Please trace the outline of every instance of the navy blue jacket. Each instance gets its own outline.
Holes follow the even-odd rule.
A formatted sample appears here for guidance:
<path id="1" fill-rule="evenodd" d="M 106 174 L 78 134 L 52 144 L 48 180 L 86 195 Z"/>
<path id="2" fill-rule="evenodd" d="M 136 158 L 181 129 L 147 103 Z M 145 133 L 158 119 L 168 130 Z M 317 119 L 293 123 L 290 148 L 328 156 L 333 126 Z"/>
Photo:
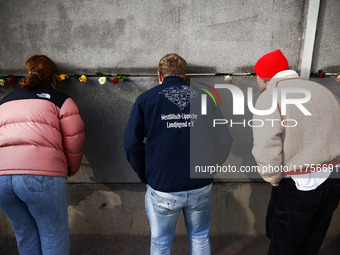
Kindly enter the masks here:
<path id="1" fill-rule="evenodd" d="M 126 153 L 127 159 L 143 183 L 147 183 L 155 190 L 166 192 L 173 192 L 196 189 L 210 184 L 214 178 L 204 178 L 196 179 L 190 178 L 190 127 L 200 113 L 198 113 L 190 119 L 190 99 L 199 98 L 198 92 L 192 88 L 179 77 L 175 76 L 171 76 L 164 79 L 162 84 L 155 87 L 140 95 L 137 99 L 134 105 L 129 119 L 127 125 L 124 140 L 124 146 Z M 216 149 L 221 152 L 223 156 L 216 161 L 212 160 L 211 162 L 221 164 L 225 161 L 230 151 L 232 139 L 225 124 L 221 147 Z M 205 142 L 210 139 L 209 137 L 204 141 L 195 145 L 195 149 L 203 151 L 207 149 Z M 208 148 L 210 152 L 214 152 L 215 149 Z"/>

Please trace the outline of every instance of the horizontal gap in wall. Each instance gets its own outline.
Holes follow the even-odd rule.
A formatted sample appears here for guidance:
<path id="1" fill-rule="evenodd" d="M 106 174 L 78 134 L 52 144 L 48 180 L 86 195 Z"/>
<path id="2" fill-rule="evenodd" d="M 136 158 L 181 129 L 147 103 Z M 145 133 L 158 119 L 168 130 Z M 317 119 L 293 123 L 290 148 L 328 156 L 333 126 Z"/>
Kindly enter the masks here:
<path id="1" fill-rule="evenodd" d="M 188 76 L 223 76 L 227 75 L 236 76 L 241 76 L 243 77 L 248 76 L 252 77 L 257 75 L 254 73 L 189 73 L 185 75 Z M 154 74 L 125 74 L 127 78 L 128 77 L 158 77 L 158 75 L 153 73 Z M 27 75 L 4 75 L 0 77 L 3 78 L 8 78 L 11 76 L 13 76 L 19 78 L 25 77 Z M 337 76 L 340 74 L 338 73 L 324 73 L 325 75 L 330 76 Z M 94 74 L 83 74 L 88 77 L 86 78 L 98 77 L 100 77 Z M 105 76 L 110 77 L 115 77 L 114 75 L 106 74 L 104 74 Z M 71 76 L 70 79 L 71 77 L 77 74 L 68 74 Z"/>
<path id="2" fill-rule="evenodd" d="M 253 76 L 256 74 L 254 73 L 189 73 L 185 75 L 188 76 L 220 76 L 224 75 L 241 76 Z M 130 74 L 126 76 L 132 77 L 136 77 L 153 76 L 159 76 L 156 74 Z"/>
<path id="3" fill-rule="evenodd" d="M 189 73 L 185 75 L 188 76 L 220 76 L 224 75 L 241 76 L 255 76 L 255 73 Z M 133 74 L 124 74 L 125 76 L 130 77 L 158 77 L 158 74 L 153 73 L 149 74 L 135 74 L 131 73 Z M 82 74 L 77 73 L 78 74 L 66 74 L 70 76 L 70 78 L 74 76 L 81 76 L 79 75 L 83 74 L 89 78 L 92 77 L 100 77 L 99 75 L 88 73 L 80 73 Z M 4 78 L 8 78 L 12 76 L 20 78 L 20 77 L 24 77 L 27 75 L 0 75 L 0 77 Z M 111 77 L 115 77 L 115 75 L 114 75 L 103 73 L 104 76 Z"/>
<path id="4" fill-rule="evenodd" d="M 256 74 L 254 73 L 189 73 L 185 75 L 188 76 L 222 76 L 226 75 L 237 76 L 256 76 Z M 156 77 L 159 75 L 155 74 L 126 74 L 126 76 L 131 77 Z M 338 73 L 324 73 L 325 75 L 330 76 L 336 76 L 340 74 Z"/>
<path id="5" fill-rule="evenodd" d="M 116 182 L 67 182 L 67 184 L 72 185 L 96 185 L 100 184 L 107 185 L 145 185 L 145 184 L 137 182 L 126 182 L 122 183 Z M 247 180 L 243 181 L 238 180 L 236 181 L 214 181 L 214 185 L 217 184 L 237 184 L 256 183 L 266 183 L 265 181 L 261 180 L 255 180 L 251 181 Z"/>

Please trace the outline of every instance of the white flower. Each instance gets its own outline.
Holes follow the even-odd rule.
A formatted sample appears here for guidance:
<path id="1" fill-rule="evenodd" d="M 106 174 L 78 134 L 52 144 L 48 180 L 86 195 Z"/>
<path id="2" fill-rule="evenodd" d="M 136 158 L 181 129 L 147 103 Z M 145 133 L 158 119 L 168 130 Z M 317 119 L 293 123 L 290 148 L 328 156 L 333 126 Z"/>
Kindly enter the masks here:
<path id="1" fill-rule="evenodd" d="M 102 85 L 106 83 L 107 82 L 107 78 L 105 77 L 100 77 L 98 80 L 98 82 Z"/>
<path id="2" fill-rule="evenodd" d="M 232 76 L 230 75 L 225 75 L 223 78 L 223 79 L 226 83 L 230 84 L 232 80 Z"/>
<path id="3" fill-rule="evenodd" d="M 5 84 L 5 80 L 4 79 L 0 79 L 0 86 L 4 86 Z"/>

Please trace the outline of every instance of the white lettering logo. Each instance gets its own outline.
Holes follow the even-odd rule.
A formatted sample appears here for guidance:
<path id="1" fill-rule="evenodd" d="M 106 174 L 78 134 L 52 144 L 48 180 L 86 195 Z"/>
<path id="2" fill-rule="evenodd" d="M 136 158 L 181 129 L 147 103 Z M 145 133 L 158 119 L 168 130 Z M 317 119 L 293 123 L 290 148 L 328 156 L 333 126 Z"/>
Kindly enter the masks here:
<path id="1" fill-rule="evenodd" d="M 282 115 L 286 115 L 287 107 L 288 104 L 295 105 L 305 115 L 313 115 L 302 105 L 311 99 L 311 93 L 307 89 L 301 88 L 285 87 L 281 89 L 281 99 Z M 233 100 L 233 115 L 244 115 L 244 103 L 245 99 L 242 90 L 234 85 L 228 84 L 215 84 L 214 87 L 217 88 L 225 88 L 229 90 L 232 94 Z M 252 87 L 247 89 L 248 98 L 247 102 L 248 108 L 253 114 L 260 115 L 269 115 L 273 113 L 276 109 L 278 100 L 277 89 L 278 88 L 274 88 L 272 94 L 272 103 L 270 108 L 265 110 L 261 110 L 255 109 L 252 102 L 253 94 Z M 202 95 L 201 98 L 202 99 L 201 112 L 202 116 L 207 114 L 207 102 L 206 95 Z M 287 93 L 300 93 L 305 96 L 302 98 L 287 98 Z"/>
<path id="2" fill-rule="evenodd" d="M 37 96 L 41 98 L 45 98 L 50 99 L 51 98 L 50 94 L 46 93 L 42 93 L 40 94 L 36 94 Z"/>

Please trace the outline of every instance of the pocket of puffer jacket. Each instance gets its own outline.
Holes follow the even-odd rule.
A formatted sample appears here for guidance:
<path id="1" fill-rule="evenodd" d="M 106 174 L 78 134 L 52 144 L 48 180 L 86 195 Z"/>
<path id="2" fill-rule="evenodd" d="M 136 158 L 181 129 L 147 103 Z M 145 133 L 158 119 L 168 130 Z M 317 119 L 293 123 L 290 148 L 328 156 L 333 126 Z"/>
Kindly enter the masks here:
<path id="1" fill-rule="evenodd" d="M 22 175 L 23 180 L 26 187 L 29 191 L 34 192 L 43 192 L 49 189 L 53 186 L 54 182 L 54 177 L 49 176 L 31 175 Z"/>

